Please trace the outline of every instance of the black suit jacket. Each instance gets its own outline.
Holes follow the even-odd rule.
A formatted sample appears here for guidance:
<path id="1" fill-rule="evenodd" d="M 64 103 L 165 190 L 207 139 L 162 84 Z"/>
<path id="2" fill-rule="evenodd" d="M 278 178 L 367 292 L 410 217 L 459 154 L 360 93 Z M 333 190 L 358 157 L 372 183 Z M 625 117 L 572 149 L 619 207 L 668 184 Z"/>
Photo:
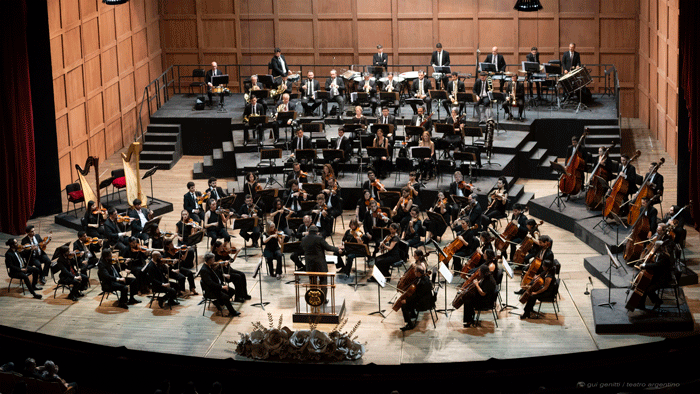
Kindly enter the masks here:
<path id="1" fill-rule="evenodd" d="M 371 96 L 375 95 L 377 91 L 376 88 L 376 82 L 371 80 L 366 81 L 363 79 L 357 86 L 357 91 L 360 92 L 365 92 L 365 86 L 367 82 L 369 83 L 370 87 L 370 96 Z"/>
<path id="2" fill-rule="evenodd" d="M 528 53 L 526 56 L 526 61 L 529 62 L 535 62 L 540 63 L 539 58 L 539 53 L 537 52 L 534 56 L 532 53 Z"/>
<path id="3" fill-rule="evenodd" d="M 395 127 L 396 129 L 397 123 L 395 116 L 390 114 L 387 117 L 386 123 L 384 120 L 384 116 L 383 115 L 379 115 L 377 118 L 377 123 L 380 124 L 393 124 Z"/>
<path id="4" fill-rule="evenodd" d="M 282 68 L 282 64 L 277 56 L 273 56 L 270 62 L 270 67 L 272 70 L 272 77 L 276 77 L 288 74 L 289 67 L 283 54 L 279 56 L 284 62 L 285 66 Z"/>
<path id="5" fill-rule="evenodd" d="M 426 78 L 424 78 L 424 94 L 429 97 L 429 90 L 433 89 L 432 88 L 432 85 L 430 80 Z M 419 89 L 419 79 L 414 79 L 412 87 L 412 91 L 414 95 L 418 93 Z"/>
<path id="6" fill-rule="evenodd" d="M 302 149 L 312 149 L 311 139 L 309 137 L 304 135 L 302 138 Z M 292 144 L 291 142 L 290 149 L 295 151 L 298 147 L 298 138 L 299 137 L 295 136 L 292 139 Z"/>
<path id="7" fill-rule="evenodd" d="M 465 90 L 464 84 L 462 81 L 456 80 L 458 81 L 449 81 L 447 85 L 447 91 L 448 95 L 451 95 L 454 90 L 454 83 L 457 82 L 457 91 L 460 92 L 464 92 Z"/>
<path id="8" fill-rule="evenodd" d="M 438 51 L 433 51 L 433 53 L 431 57 L 431 65 L 445 66 L 449 66 L 450 64 L 450 59 L 449 52 L 443 49 L 442 54 L 442 63 L 438 65 Z"/>
<path id="9" fill-rule="evenodd" d="M 31 241 L 29 236 L 26 236 L 22 239 L 21 244 L 24 245 L 28 245 L 32 242 Z M 23 257 L 27 258 L 27 259 L 32 256 L 33 250 L 29 250 L 24 252 L 23 253 Z M 34 238 L 37 244 L 41 243 L 43 240 L 39 234 L 34 234 Z M 36 251 L 38 256 L 44 255 L 47 253 L 40 248 L 39 247 Z"/>
<path id="10" fill-rule="evenodd" d="M 205 193 L 211 193 L 210 196 L 216 200 L 220 199 L 220 198 L 228 196 L 228 195 L 221 187 L 217 186 L 215 189 L 215 191 L 210 188 L 206 189 Z"/>
<path id="11" fill-rule="evenodd" d="M 212 80 L 214 75 L 223 75 L 223 73 L 222 71 L 217 69 L 216 74 L 214 74 L 214 71 L 215 70 L 211 69 L 207 71 L 205 78 L 205 83 L 211 83 L 213 84 Z"/>
<path id="12" fill-rule="evenodd" d="M 477 99 L 479 99 L 481 94 L 482 86 L 482 84 L 487 86 L 486 87 L 486 91 L 488 94 L 488 84 L 486 80 L 483 81 L 479 78 L 477 78 L 475 82 L 472 90 L 473 94 L 477 96 Z"/>
<path id="13" fill-rule="evenodd" d="M 516 100 L 524 100 L 525 96 L 525 91 L 524 84 L 521 82 L 517 82 L 515 88 L 515 92 Z M 505 92 L 508 97 L 511 93 L 513 88 L 513 84 L 511 80 L 506 86 L 506 92 Z"/>
<path id="14" fill-rule="evenodd" d="M 112 221 L 112 220 L 108 219 L 104 224 L 104 232 L 105 238 L 109 241 L 110 245 L 116 244 L 120 239 L 119 233 L 123 231 L 118 223 Z"/>
<path id="15" fill-rule="evenodd" d="M 302 90 L 300 86 L 299 91 L 301 92 L 301 97 L 304 98 L 312 98 L 308 94 L 310 90 L 308 87 Z M 314 78 L 312 82 L 313 84 L 313 91 L 314 93 L 319 91 L 320 89 L 320 84 L 318 80 Z M 308 85 L 308 78 L 306 78 L 301 80 L 301 86 Z"/>
<path id="16" fill-rule="evenodd" d="M 501 54 L 497 54 L 496 65 L 497 71 L 501 72 L 505 71 L 506 65 L 504 58 Z M 493 63 L 493 54 L 488 54 L 484 62 L 487 63 Z"/>
<path id="17" fill-rule="evenodd" d="M 200 284 L 206 297 L 217 298 L 221 292 L 223 284 L 221 280 L 217 274 L 207 264 L 203 264 L 199 272 L 200 280 Z"/>
<path id="18" fill-rule="evenodd" d="M 184 196 L 183 208 L 191 214 L 194 209 L 203 209 L 203 207 L 202 206 L 198 204 L 197 200 L 193 198 L 191 194 L 188 191 Z M 201 192 L 195 192 L 195 196 L 201 196 Z"/>
<path id="19" fill-rule="evenodd" d="M 432 117 L 430 120 L 429 118 L 424 126 L 425 131 L 426 130 L 432 130 Z M 418 122 L 418 115 L 413 115 L 411 121 L 410 125 L 412 126 L 416 126 Z M 428 114 L 424 115 L 423 120 L 427 119 Z"/>
<path id="20" fill-rule="evenodd" d="M 24 272 L 21 271 L 22 267 L 27 267 L 27 263 L 19 260 L 24 258 L 20 255 L 18 256 L 14 251 L 10 249 L 5 254 L 5 263 L 7 267 L 8 267 L 10 271 L 10 275 L 16 275 Z"/>
<path id="21" fill-rule="evenodd" d="M 406 299 L 406 307 L 420 311 L 427 310 L 432 306 L 432 285 L 428 276 L 424 275 L 418 279 L 414 293 Z"/>
<path id="22" fill-rule="evenodd" d="M 310 234 L 302 239 L 301 246 L 305 254 L 306 270 L 310 272 L 328 272 L 326 259 L 325 256 L 327 250 L 334 253 L 338 252 L 338 248 L 330 245 L 318 234 Z"/>
<path id="23" fill-rule="evenodd" d="M 131 227 L 132 235 L 137 235 L 141 233 L 143 229 L 139 215 L 137 210 L 133 209 L 129 209 L 128 214 L 129 217 L 136 220 L 131 221 Z M 145 208 L 141 208 L 141 212 L 148 221 L 148 215 L 149 211 Z"/>
<path id="24" fill-rule="evenodd" d="M 381 66 L 385 68 L 386 69 L 388 65 L 388 54 L 384 53 L 374 53 L 372 62 L 373 66 Z"/>
<path id="25" fill-rule="evenodd" d="M 664 187 L 663 182 L 664 184 L 664 176 L 657 172 L 656 174 L 655 172 L 654 179 L 650 181 L 655 185 L 655 188 L 653 188 L 654 194 L 658 194 L 663 195 Z M 644 179 L 648 179 L 649 173 L 646 173 Z"/>
<path id="26" fill-rule="evenodd" d="M 253 114 L 253 108 L 252 104 L 249 104 L 245 107 L 243 115 L 244 117 L 249 116 Z M 257 115 L 265 115 L 265 112 L 263 107 L 261 103 L 257 103 L 255 106 Z"/>
<path id="27" fill-rule="evenodd" d="M 573 57 L 571 57 L 570 52 L 566 50 L 562 57 L 562 67 L 563 71 L 569 71 L 577 66 L 581 66 L 580 54 L 574 50 Z"/>
<path id="28" fill-rule="evenodd" d="M 152 259 L 146 266 L 144 270 L 149 282 L 153 285 L 161 286 L 169 282 L 162 271 Z"/>
<path id="29" fill-rule="evenodd" d="M 626 180 L 628 181 L 628 194 L 631 195 L 638 191 L 637 178 L 636 168 L 632 164 L 628 164 L 625 172 L 626 176 Z M 620 165 L 620 172 L 622 168 Z"/>
<path id="30" fill-rule="evenodd" d="M 338 76 L 334 79 L 336 79 L 336 85 L 338 85 L 338 95 L 342 95 L 345 89 L 344 80 L 340 77 Z M 332 80 L 330 77 L 326 79 L 325 86 L 325 90 L 329 92 L 330 93 L 331 93 L 332 98 L 332 90 L 330 86 L 332 82 Z"/>
<path id="31" fill-rule="evenodd" d="M 399 92 L 399 84 L 396 80 L 392 80 L 391 82 L 392 88 L 392 92 Z M 389 85 L 387 79 L 387 83 L 384 84 L 382 88 L 382 91 L 388 91 L 388 89 L 387 89 Z"/>
<path id="32" fill-rule="evenodd" d="M 346 161 L 349 160 L 350 156 L 352 153 L 353 148 L 352 147 L 352 143 L 349 138 L 343 136 L 341 141 L 340 143 L 340 147 L 339 149 L 343 151 L 344 153 L 344 159 L 342 160 Z M 338 147 L 338 138 L 334 139 L 330 147 L 334 149 Z"/>
<path id="33" fill-rule="evenodd" d="M 59 278 L 63 280 L 73 278 L 77 275 L 77 271 L 74 266 L 73 261 L 65 258 L 61 255 L 57 260 L 55 268 L 51 269 L 55 272 L 59 272 Z"/>

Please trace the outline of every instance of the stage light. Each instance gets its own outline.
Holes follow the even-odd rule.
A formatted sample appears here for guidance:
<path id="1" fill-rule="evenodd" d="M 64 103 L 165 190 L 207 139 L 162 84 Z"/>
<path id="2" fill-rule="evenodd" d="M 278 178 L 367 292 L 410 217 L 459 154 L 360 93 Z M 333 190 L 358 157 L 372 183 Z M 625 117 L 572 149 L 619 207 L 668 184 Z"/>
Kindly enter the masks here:
<path id="1" fill-rule="evenodd" d="M 517 0 L 514 9 L 518 11 L 525 12 L 534 12 L 544 9 L 539 0 Z"/>
<path id="2" fill-rule="evenodd" d="M 119 5 L 127 3 L 130 0 L 102 0 L 103 2 L 104 3 L 108 5 Z"/>

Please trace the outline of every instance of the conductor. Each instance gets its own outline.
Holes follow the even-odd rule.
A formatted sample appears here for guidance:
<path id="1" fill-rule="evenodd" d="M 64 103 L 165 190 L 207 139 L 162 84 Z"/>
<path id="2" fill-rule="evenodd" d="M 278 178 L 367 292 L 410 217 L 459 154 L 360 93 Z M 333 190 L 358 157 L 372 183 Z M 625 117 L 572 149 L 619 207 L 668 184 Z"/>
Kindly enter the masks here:
<path id="1" fill-rule="evenodd" d="M 328 251 L 335 253 L 342 251 L 342 248 L 338 248 L 330 245 L 318 233 L 318 227 L 314 225 L 311 225 L 308 230 L 309 234 L 301 240 L 301 246 L 305 254 L 306 266 L 306 270 L 309 272 L 328 272 L 327 261 L 326 262 L 325 252 Z M 327 282 L 326 277 L 321 277 L 318 283 L 324 286 Z M 317 278 L 312 277 L 312 283 L 314 283 Z"/>

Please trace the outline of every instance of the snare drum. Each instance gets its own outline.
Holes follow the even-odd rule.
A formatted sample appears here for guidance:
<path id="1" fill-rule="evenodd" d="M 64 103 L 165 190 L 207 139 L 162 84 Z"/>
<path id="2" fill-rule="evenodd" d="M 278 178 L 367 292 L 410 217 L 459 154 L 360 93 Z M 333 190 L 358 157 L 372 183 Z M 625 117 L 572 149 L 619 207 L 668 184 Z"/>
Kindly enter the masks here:
<path id="1" fill-rule="evenodd" d="M 411 79 L 417 79 L 418 77 L 418 71 L 411 71 L 409 72 L 405 72 L 400 74 L 399 77 L 410 80 Z"/>
<path id="2" fill-rule="evenodd" d="M 298 74 L 292 74 L 288 76 L 288 81 L 295 82 L 297 82 L 301 80 L 300 74 L 296 73 Z"/>

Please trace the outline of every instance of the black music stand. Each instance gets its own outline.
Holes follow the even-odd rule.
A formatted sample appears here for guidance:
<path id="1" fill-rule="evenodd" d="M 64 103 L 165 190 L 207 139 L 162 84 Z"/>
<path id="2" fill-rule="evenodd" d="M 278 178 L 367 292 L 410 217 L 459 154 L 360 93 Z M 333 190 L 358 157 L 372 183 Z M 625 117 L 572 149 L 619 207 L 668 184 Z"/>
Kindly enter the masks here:
<path id="1" fill-rule="evenodd" d="M 259 74 L 258 77 L 258 81 L 263 84 L 263 86 L 267 88 L 265 89 L 273 88 L 275 85 L 272 75 L 268 74 Z"/>
<path id="2" fill-rule="evenodd" d="M 498 103 L 505 102 L 506 97 L 504 93 L 492 91 L 488 92 L 488 96 L 493 106 L 495 103 L 495 111 L 497 115 L 495 129 L 496 132 L 500 130 L 500 110 L 498 107 Z"/>
<path id="3" fill-rule="evenodd" d="M 406 138 L 406 142 L 408 142 L 409 137 L 415 137 L 419 140 L 423 132 L 426 131 L 424 127 L 420 126 L 406 125 L 404 128 L 404 130 Z"/>
<path id="4" fill-rule="evenodd" d="M 496 64 L 492 63 L 481 62 L 480 64 L 479 62 L 479 67 L 481 72 L 492 73 L 497 73 L 497 71 Z"/>
<path id="5" fill-rule="evenodd" d="M 269 97 L 269 90 L 267 89 L 260 89 L 258 90 L 252 90 L 250 93 L 251 97 L 255 96 L 258 100 L 258 102 L 263 102 L 261 101 Z"/>
<path id="6" fill-rule="evenodd" d="M 443 100 L 448 100 L 448 96 L 446 91 L 444 90 L 429 90 L 428 95 L 430 96 L 431 100 L 437 100 L 438 102 L 438 120 L 440 120 L 440 114 Z"/>
<path id="7" fill-rule="evenodd" d="M 284 186 L 273 176 L 274 174 L 272 171 L 274 164 L 273 160 L 282 158 L 282 149 L 276 148 L 278 149 L 263 149 L 260 151 L 261 155 L 260 160 L 262 161 L 258 164 L 258 168 L 260 168 L 264 159 L 268 161 L 267 165 L 270 170 L 269 176 L 266 183 L 270 185 L 275 183 L 284 189 Z"/>
<path id="8" fill-rule="evenodd" d="M 341 161 L 345 159 L 345 153 L 343 150 L 337 149 L 323 149 L 322 152 L 324 160 L 328 163 L 329 163 L 337 159 L 341 160 Z"/>
<path id="9" fill-rule="evenodd" d="M 149 234 L 158 229 L 159 224 L 161 220 L 162 216 L 159 216 L 147 221 L 143 227 L 142 232 L 142 233 Z"/>
<path id="10" fill-rule="evenodd" d="M 474 94 L 470 92 L 457 92 L 457 101 L 461 108 L 463 105 L 465 108 L 467 103 L 471 103 L 474 104 L 475 102 L 474 98 Z M 460 110 L 459 114 L 461 115 L 462 113 Z"/>
<path id="11" fill-rule="evenodd" d="M 444 135 L 454 133 L 454 126 L 450 124 L 442 123 L 434 123 L 434 133 L 436 134 L 438 133 L 443 134 L 443 138 L 440 138 L 440 140 L 444 140 Z M 441 158 L 450 157 L 446 152 L 450 149 L 456 148 L 453 143 L 447 143 L 445 140 L 446 146 L 442 151 Z"/>
<path id="12" fill-rule="evenodd" d="M 150 178 L 151 197 L 151 202 L 155 201 L 154 200 L 153 193 L 153 182 L 152 177 L 156 172 L 158 169 L 158 167 L 154 166 L 143 175 L 142 180 L 149 178 Z M 146 201 L 146 206 L 148 206 L 148 201 Z"/>
<path id="13" fill-rule="evenodd" d="M 220 198 L 218 202 L 217 203 L 218 206 L 224 209 L 232 209 L 236 200 L 236 194 L 231 194 L 231 195 L 224 197 Z"/>
<path id="14" fill-rule="evenodd" d="M 323 189 L 323 185 L 320 183 L 308 183 L 304 184 L 303 189 L 312 197 L 312 201 L 315 205 L 315 200 L 317 195 L 320 194 Z"/>
<path id="15" fill-rule="evenodd" d="M 387 148 L 379 147 L 374 147 L 368 146 L 367 148 L 366 146 L 367 153 L 369 157 L 373 157 L 378 159 L 382 157 L 388 157 L 388 150 Z"/>
<path id="16" fill-rule="evenodd" d="M 397 191 L 381 191 L 377 194 L 379 199 L 382 203 L 382 206 L 389 209 L 389 210 L 393 209 L 396 205 L 401 197 L 401 193 Z"/>
<path id="17" fill-rule="evenodd" d="M 556 108 L 561 110 L 561 105 L 558 88 L 555 87 L 558 85 L 558 79 L 562 72 L 561 64 L 555 64 L 545 63 L 545 73 L 549 76 L 553 76 L 556 80 L 554 84 L 555 88 L 556 102 Z"/>
<path id="18" fill-rule="evenodd" d="M 533 74 L 540 72 L 540 65 L 538 62 L 534 62 L 522 61 L 522 68 L 526 73 L 526 82 L 532 84 L 532 78 Z M 527 105 L 531 107 L 537 106 L 537 103 L 534 97 L 531 94 L 529 99 Z"/>
<path id="19" fill-rule="evenodd" d="M 392 124 L 382 124 L 376 123 L 371 125 L 371 132 L 376 135 L 377 130 L 382 130 L 385 137 L 387 139 L 390 134 L 394 134 L 394 125 Z"/>
<path id="20" fill-rule="evenodd" d="M 460 209 L 468 205 L 469 201 L 467 197 L 463 196 L 458 196 L 454 194 L 450 196 L 452 200 L 454 203 L 459 205 Z M 474 225 L 474 222 L 469 224 Z"/>
<path id="21" fill-rule="evenodd" d="M 301 162 L 303 159 L 307 163 L 311 163 L 311 167 L 313 170 L 313 165 L 317 157 L 317 153 L 315 149 L 296 149 L 294 152 L 296 161 Z M 310 171 L 310 172 L 315 178 L 316 172 Z"/>
<path id="22" fill-rule="evenodd" d="M 513 305 L 508 305 L 508 296 L 509 292 L 508 287 L 508 280 L 506 280 L 505 291 L 506 294 L 505 298 L 505 302 L 502 303 L 499 312 L 504 310 L 508 308 L 514 309 L 518 309 L 518 307 Z M 514 276 L 514 272 L 512 268 L 508 263 L 505 258 L 501 258 L 504 269 L 508 276 L 512 279 Z M 515 314 L 513 311 L 508 313 Z"/>
<path id="23" fill-rule="evenodd" d="M 268 119 L 266 115 L 260 116 L 250 116 L 248 119 L 250 126 L 256 130 L 258 138 L 258 146 L 262 145 L 263 135 L 264 126 L 268 123 Z"/>
<path id="24" fill-rule="evenodd" d="M 378 75 L 382 75 L 384 71 L 384 66 L 368 66 L 367 68 L 367 72 L 370 74 L 377 76 Z"/>
<path id="25" fill-rule="evenodd" d="M 223 75 L 217 75 L 212 77 L 212 85 L 216 87 L 224 86 L 228 85 L 229 81 L 229 77 L 228 73 Z M 224 107 L 224 90 L 222 89 L 220 93 L 219 109 L 217 110 L 220 112 L 226 112 L 226 109 Z"/>
<path id="26" fill-rule="evenodd" d="M 262 279 L 262 266 L 264 262 L 264 257 L 261 256 L 260 260 L 256 267 L 254 271 L 253 278 L 258 278 L 258 279 L 260 302 L 251 304 L 253 306 L 260 306 L 262 310 L 265 310 L 264 306 L 269 304 L 269 302 L 263 302 Z"/>
<path id="27" fill-rule="evenodd" d="M 238 218 L 233 221 L 232 230 L 240 229 L 238 230 L 248 229 L 258 225 L 258 217 L 249 217 L 247 218 Z M 243 254 L 244 252 L 243 256 L 247 262 L 249 256 L 247 253 L 247 246 L 244 242 Z"/>
<path id="28" fill-rule="evenodd" d="M 298 117 L 296 111 L 290 111 L 282 111 L 277 113 L 276 121 L 280 124 L 284 125 L 285 139 L 285 148 L 289 150 L 289 144 L 290 142 L 287 135 L 287 130 L 290 125 L 286 124 L 290 120 L 294 120 Z"/>
<path id="29" fill-rule="evenodd" d="M 259 200 L 262 200 L 262 203 L 265 207 L 269 207 L 273 205 L 272 203 L 274 199 L 278 197 L 279 189 L 275 188 L 264 188 L 255 194 Z M 270 183 L 265 184 L 267 185 Z M 269 178 L 268 181 L 269 182 Z"/>
<path id="30" fill-rule="evenodd" d="M 624 265 L 620 264 L 616 256 L 612 252 L 607 244 L 605 244 L 606 252 L 609 257 L 608 280 L 610 284 L 608 287 L 608 302 L 604 303 L 598 304 L 598 306 L 607 306 L 612 310 L 616 302 L 611 300 L 611 296 L 612 282 L 611 278 L 612 268 L 618 269 Z"/>
<path id="31" fill-rule="evenodd" d="M 562 194 L 560 188 L 561 187 L 557 187 L 557 195 L 555 199 L 550 204 L 549 208 L 556 203 L 557 209 L 561 212 L 566 206 L 563 200 Z M 560 180 L 564 173 L 566 173 L 566 169 L 560 164 L 554 161 L 550 161 L 550 168 L 557 172 L 559 175 L 558 179 Z"/>
<path id="32" fill-rule="evenodd" d="M 471 145 L 474 146 L 475 144 L 474 139 L 475 137 L 479 138 L 483 137 L 483 131 L 481 127 L 471 127 L 465 126 L 464 131 L 465 138 L 466 137 L 471 137 L 472 141 Z"/>
<path id="33" fill-rule="evenodd" d="M 323 134 L 324 132 L 324 123 L 322 122 L 311 122 L 309 123 L 304 123 L 301 125 L 304 133 L 308 133 L 310 139 L 313 140 L 313 134 L 314 132 Z"/>
<path id="34" fill-rule="evenodd" d="M 331 92 L 329 91 L 320 90 L 315 92 L 316 96 L 316 99 L 320 99 L 322 102 L 322 108 L 326 108 L 327 110 L 327 105 L 328 103 L 331 99 Z M 325 112 L 321 115 L 325 117 Z"/>
<path id="35" fill-rule="evenodd" d="M 355 267 L 355 278 L 354 283 L 349 283 L 350 286 L 353 286 L 356 292 L 358 286 L 366 286 L 366 283 L 358 284 L 358 277 L 357 260 L 361 257 L 366 259 L 370 255 L 368 245 L 361 243 L 356 243 L 346 242 L 343 246 L 345 250 L 345 255 L 353 254 L 355 257 L 354 261 Z"/>

